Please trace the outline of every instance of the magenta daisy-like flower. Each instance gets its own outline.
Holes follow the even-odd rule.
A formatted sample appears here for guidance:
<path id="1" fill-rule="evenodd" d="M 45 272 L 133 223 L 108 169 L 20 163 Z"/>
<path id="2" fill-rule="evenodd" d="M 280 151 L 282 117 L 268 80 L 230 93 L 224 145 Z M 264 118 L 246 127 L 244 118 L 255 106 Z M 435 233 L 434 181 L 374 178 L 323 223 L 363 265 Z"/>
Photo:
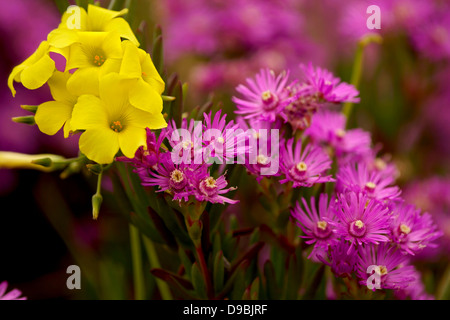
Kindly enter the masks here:
<path id="1" fill-rule="evenodd" d="M 205 167 L 200 165 L 180 163 L 175 165 L 171 159 L 171 154 L 168 152 L 161 155 L 159 164 L 156 171 L 149 171 L 148 176 L 141 176 L 142 184 L 144 186 L 154 186 L 159 188 L 158 192 L 165 191 L 173 195 L 173 200 L 179 200 L 183 199 L 187 202 L 189 195 L 194 194 L 191 185 L 192 181 L 192 177 L 195 171 L 207 172 Z"/>
<path id="2" fill-rule="evenodd" d="M 385 243 L 378 245 L 372 245 L 360 246 L 358 249 L 358 259 L 356 269 L 356 273 L 362 285 L 368 285 L 368 279 L 375 273 L 378 274 L 369 281 L 372 280 L 373 290 L 380 289 L 392 289 L 397 290 L 406 288 L 410 285 L 413 284 L 417 276 L 414 267 L 408 264 L 408 257 L 395 247 L 387 243 Z"/>
<path id="3" fill-rule="evenodd" d="M 194 172 L 192 179 L 193 194 L 197 201 L 207 201 L 213 203 L 218 203 L 222 204 L 227 203 L 234 204 L 240 201 L 238 200 L 233 200 L 225 197 L 222 195 L 237 189 L 233 187 L 226 188 L 228 183 L 223 175 L 216 179 L 210 176 L 208 172 L 198 170 Z"/>
<path id="4" fill-rule="evenodd" d="M 309 144 L 302 150 L 302 146 L 301 141 L 298 141 L 293 150 L 294 139 L 290 138 L 286 143 L 282 142 L 280 153 L 280 170 L 285 175 L 285 179 L 280 180 L 280 183 L 284 183 L 292 181 L 294 188 L 304 186 L 309 187 L 316 183 L 332 182 L 334 180 L 331 175 L 326 175 L 325 171 L 330 169 L 332 161 L 322 148 Z"/>
<path id="5" fill-rule="evenodd" d="M 310 205 L 309 207 L 306 200 L 303 197 L 301 200 L 303 205 L 302 207 L 298 201 L 295 207 L 291 211 L 291 216 L 297 220 L 297 224 L 302 230 L 304 234 L 303 238 L 307 239 L 305 243 L 309 245 L 314 244 L 314 247 L 308 258 L 316 255 L 317 249 L 321 248 L 327 250 L 329 246 L 338 241 L 333 231 L 335 229 L 328 223 L 333 220 L 334 220 L 335 216 L 334 212 L 329 208 L 328 195 L 324 193 L 319 196 L 319 203 L 318 210 L 316 209 L 315 198 L 311 196 Z M 332 205 L 334 199 L 331 199 L 330 205 Z"/>
<path id="6" fill-rule="evenodd" d="M 343 82 L 329 71 L 323 68 L 313 66 L 311 62 L 307 66 L 301 63 L 300 67 L 304 74 L 305 81 L 310 87 L 310 94 L 316 95 L 319 100 L 333 103 L 350 102 L 356 103 L 361 100 L 357 97 L 359 92 L 353 85 Z"/>
<path id="7" fill-rule="evenodd" d="M 118 161 L 126 162 L 131 164 L 135 167 L 137 172 L 144 170 L 145 172 L 147 169 L 156 168 L 161 154 L 161 145 L 167 134 L 166 128 L 162 129 L 157 139 L 155 133 L 148 128 L 146 128 L 146 132 L 147 136 L 146 141 L 146 146 L 141 146 L 136 152 L 135 157 L 131 159 L 123 156 L 115 158 Z"/>
<path id="8" fill-rule="evenodd" d="M 289 77 L 289 72 L 284 72 L 276 76 L 272 70 L 267 69 L 263 69 L 255 77 L 255 79 L 246 78 L 247 86 L 242 84 L 236 87 L 236 91 L 242 95 L 242 98 L 234 97 L 231 99 L 237 106 L 236 114 L 243 115 L 245 119 L 254 118 L 274 122 L 288 102 L 286 101 L 289 97 L 285 91 L 287 82 Z"/>
<path id="9" fill-rule="evenodd" d="M 243 156 L 246 152 L 246 148 L 244 143 L 246 138 L 245 132 L 238 130 L 241 127 L 232 120 L 227 123 L 226 118 L 227 114 L 221 115 L 222 110 L 219 110 L 213 117 L 211 112 L 208 114 L 204 113 L 204 128 L 203 139 L 204 157 L 206 162 L 211 162 L 212 158 L 219 163 L 223 163 L 226 161 L 233 161 L 237 157 Z"/>
<path id="10" fill-rule="evenodd" d="M 346 277 L 350 278 L 353 271 L 354 271 L 356 262 L 356 255 L 354 251 L 354 247 L 349 242 L 343 241 L 338 241 L 331 246 L 330 246 L 327 252 L 326 256 L 318 256 L 319 260 L 330 267 L 332 272 L 338 277 Z"/>
<path id="11" fill-rule="evenodd" d="M 438 230 L 431 217 L 428 213 L 423 213 L 413 205 L 402 203 L 394 207 L 393 218 L 391 225 L 391 238 L 401 249 L 403 251 L 412 255 L 416 254 L 426 247 L 436 247 L 437 245 L 431 242 L 443 235 L 442 231 Z"/>
<path id="12" fill-rule="evenodd" d="M 346 117 L 341 113 L 328 110 L 321 110 L 313 115 L 310 126 L 304 131 L 305 135 L 310 137 L 315 143 L 327 145 L 333 148 L 338 157 L 349 156 L 352 158 L 362 157 L 371 152 L 371 138 L 369 133 L 359 128 L 346 130 Z"/>
<path id="13" fill-rule="evenodd" d="M 349 192 L 337 195 L 337 201 L 333 207 L 338 220 L 329 222 L 336 228 L 336 235 L 341 241 L 345 240 L 350 242 L 355 245 L 359 245 L 371 243 L 377 244 L 381 242 L 385 242 L 390 241 L 388 237 L 390 224 L 390 217 L 388 214 L 388 208 L 378 201 L 369 197 L 363 193 Z"/>
<path id="14" fill-rule="evenodd" d="M 395 177 L 384 175 L 378 171 L 374 171 L 368 170 L 367 166 L 363 163 L 351 163 L 340 167 L 340 168 L 337 174 L 337 183 L 336 187 L 339 193 L 348 190 L 353 190 L 357 192 L 359 191 L 365 193 L 369 197 L 377 199 L 381 201 L 386 200 L 393 200 L 398 199 L 401 193 L 400 187 L 392 186 Z"/>
<path id="15" fill-rule="evenodd" d="M 8 286 L 8 282 L 4 281 L 0 283 L 0 300 L 27 300 L 27 298 L 25 297 L 21 297 L 22 293 L 20 290 L 16 289 L 14 289 L 7 293 L 6 291 Z"/>
<path id="16" fill-rule="evenodd" d="M 243 164 L 249 173 L 256 177 L 257 182 L 261 181 L 264 177 L 268 177 L 277 175 L 279 171 L 279 160 L 278 133 L 274 137 L 272 129 L 279 130 L 279 128 L 275 123 L 267 121 L 262 121 L 254 119 L 249 119 L 247 124 L 243 118 L 239 117 L 237 121 L 241 129 L 245 131 L 248 141 L 244 158 L 238 158 L 239 163 Z"/>

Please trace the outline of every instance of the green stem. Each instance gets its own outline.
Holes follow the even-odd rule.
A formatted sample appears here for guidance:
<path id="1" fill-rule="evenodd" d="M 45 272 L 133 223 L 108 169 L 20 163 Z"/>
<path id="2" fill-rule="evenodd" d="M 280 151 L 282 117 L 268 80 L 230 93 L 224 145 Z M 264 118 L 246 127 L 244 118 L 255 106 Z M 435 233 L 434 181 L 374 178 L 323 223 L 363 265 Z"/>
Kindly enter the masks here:
<path id="1" fill-rule="evenodd" d="M 360 82 L 363 64 L 364 48 L 370 43 L 374 42 L 381 43 L 382 39 L 378 34 L 367 34 L 359 41 L 353 65 L 351 80 L 351 84 L 356 88 L 358 88 Z M 348 118 L 350 117 L 353 107 L 353 102 L 346 102 L 343 107 L 342 113 Z"/>
<path id="2" fill-rule="evenodd" d="M 131 224 L 129 224 L 130 238 L 131 249 L 133 269 L 134 289 L 135 296 L 135 300 L 145 300 L 145 282 L 143 270 L 142 265 L 142 259 L 141 250 L 140 235 L 138 229 Z"/>
<path id="3" fill-rule="evenodd" d="M 144 235 L 142 237 L 145 249 L 147 253 L 149 260 L 151 268 L 161 268 L 161 266 L 153 243 L 149 238 Z M 160 279 L 155 278 L 155 281 L 160 293 L 163 300 L 172 300 L 173 298 L 167 283 Z"/>

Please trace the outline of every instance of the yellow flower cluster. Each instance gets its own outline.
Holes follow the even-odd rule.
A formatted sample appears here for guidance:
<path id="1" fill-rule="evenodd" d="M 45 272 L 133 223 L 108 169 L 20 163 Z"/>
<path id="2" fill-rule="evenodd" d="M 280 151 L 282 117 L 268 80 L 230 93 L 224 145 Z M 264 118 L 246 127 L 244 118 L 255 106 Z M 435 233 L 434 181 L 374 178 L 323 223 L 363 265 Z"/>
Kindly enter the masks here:
<path id="1" fill-rule="evenodd" d="M 79 143 L 80 151 L 93 161 L 102 164 L 112 163 L 119 150 L 127 157 L 132 158 L 139 147 L 145 144 L 146 135 L 145 128 L 156 129 L 165 128 L 167 124 L 162 114 L 162 94 L 166 85 L 158 73 L 148 53 L 139 48 L 139 43 L 126 20 L 120 17 L 127 13 L 127 9 L 120 11 L 113 11 L 89 4 L 87 12 L 81 7 L 74 13 L 79 15 L 79 24 L 75 28 L 68 22 L 72 18 L 69 12 L 64 13 L 60 26 L 48 34 L 47 38 L 29 58 L 12 70 L 8 80 L 8 85 L 14 97 L 16 93 L 13 85 L 14 81 L 19 82 L 28 89 L 36 89 L 48 83 L 53 99 L 38 106 L 35 117 L 36 124 L 43 133 L 53 135 L 64 126 L 64 136 L 68 137 L 71 132 L 82 131 Z M 51 53 L 60 54 L 65 58 L 66 64 L 64 73 L 56 69 L 54 60 L 50 57 Z"/>

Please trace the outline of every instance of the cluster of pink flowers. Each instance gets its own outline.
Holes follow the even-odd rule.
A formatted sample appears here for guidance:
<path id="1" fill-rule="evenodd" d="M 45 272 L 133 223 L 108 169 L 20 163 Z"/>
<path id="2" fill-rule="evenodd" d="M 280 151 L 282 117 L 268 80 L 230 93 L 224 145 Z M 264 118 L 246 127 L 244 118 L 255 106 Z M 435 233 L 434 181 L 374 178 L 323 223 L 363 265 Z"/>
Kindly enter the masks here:
<path id="1" fill-rule="evenodd" d="M 364 287 L 372 273 L 367 271 L 370 266 L 375 266 L 380 278 L 379 289 L 394 289 L 397 295 L 417 299 L 431 298 L 425 291 L 418 272 L 409 259 L 426 249 L 437 245 L 433 242 L 442 235 L 430 215 L 403 200 L 400 188 L 394 184 L 399 173 L 394 164 L 388 161 L 387 157 L 378 156 L 379 146 L 373 147 L 370 134 L 360 128 L 346 129 L 347 118 L 335 108 L 342 102 L 359 102 L 358 92 L 352 85 L 342 82 L 329 71 L 310 65 L 301 67 L 305 78 L 289 81 L 289 71 L 278 75 L 268 70 L 263 70 L 253 79 L 247 79 L 246 85 L 239 85 L 236 89 L 242 96 L 233 98 L 237 106 L 236 114 L 243 116 L 240 122 L 249 121 L 251 127 L 269 127 L 281 131 L 281 143 L 279 155 L 280 169 L 273 177 L 279 177 L 278 183 L 291 183 L 293 187 L 309 187 L 321 183 L 335 183 L 332 191 L 311 197 L 309 204 L 303 197 L 291 210 L 291 215 L 301 229 L 306 243 L 312 247 L 309 258 L 329 265 L 337 277 L 354 277 Z M 246 164 L 249 173 L 256 176 L 259 180 L 264 178 L 254 167 Z"/>
<path id="2" fill-rule="evenodd" d="M 236 189 L 235 187 L 227 187 L 226 173 L 219 167 L 219 177 L 211 176 L 211 165 L 216 164 L 225 164 L 227 157 L 239 157 L 240 150 L 237 146 L 242 135 L 232 133 L 238 126 L 232 121 L 226 122 L 226 115 L 218 111 L 213 118 L 212 113 L 204 114 L 204 122 L 184 118 L 179 129 L 174 121 L 170 122 L 169 126 L 161 131 L 157 138 L 153 131 L 147 130 L 147 145 L 138 149 L 134 159 L 129 159 L 121 156 L 117 160 L 131 163 L 141 179 L 142 185 L 157 187 L 159 192 L 168 192 L 176 200 L 188 202 L 189 200 L 204 201 L 215 203 L 235 203 L 239 201 L 227 198 L 223 195 Z"/>

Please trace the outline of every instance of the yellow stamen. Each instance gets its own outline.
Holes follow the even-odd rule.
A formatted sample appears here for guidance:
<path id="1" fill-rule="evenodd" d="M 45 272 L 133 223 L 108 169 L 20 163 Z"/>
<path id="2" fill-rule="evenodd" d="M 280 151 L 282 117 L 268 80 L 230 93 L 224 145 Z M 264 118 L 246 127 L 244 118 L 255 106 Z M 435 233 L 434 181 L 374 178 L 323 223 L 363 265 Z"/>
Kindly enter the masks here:
<path id="1" fill-rule="evenodd" d="M 304 163 L 303 161 L 299 163 L 296 166 L 297 170 L 301 172 L 305 172 L 307 170 L 307 166 L 306 163 Z"/>
<path id="2" fill-rule="evenodd" d="M 327 226 L 327 222 L 325 221 L 318 221 L 317 223 L 317 227 L 322 230 L 326 230 Z"/>
<path id="3" fill-rule="evenodd" d="M 400 227 L 400 231 L 405 234 L 409 234 L 411 232 L 411 228 L 404 224 L 401 224 Z"/>
<path id="4" fill-rule="evenodd" d="M 110 125 L 110 127 L 113 131 L 118 132 L 122 131 L 123 130 L 123 126 L 120 121 L 113 121 Z"/>

